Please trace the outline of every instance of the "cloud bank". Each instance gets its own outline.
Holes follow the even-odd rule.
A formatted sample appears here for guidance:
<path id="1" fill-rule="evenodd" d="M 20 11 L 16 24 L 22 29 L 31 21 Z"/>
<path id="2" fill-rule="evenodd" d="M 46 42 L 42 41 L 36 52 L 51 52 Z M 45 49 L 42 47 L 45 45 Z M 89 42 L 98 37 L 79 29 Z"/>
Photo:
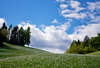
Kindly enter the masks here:
<path id="1" fill-rule="evenodd" d="M 69 26 L 68 24 L 63 24 L 59 26 L 53 26 L 55 25 L 47 26 L 43 26 L 44 29 L 40 30 L 40 28 L 37 28 L 36 25 L 28 24 L 30 23 L 24 23 L 23 25 L 23 21 L 22 23 L 17 26 L 21 27 L 22 25 L 25 30 L 28 26 L 31 28 L 31 42 L 30 46 L 45 50 L 56 53 L 64 53 L 69 46 L 71 42 L 71 39 L 69 38 L 67 33 L 65 32 Z"/>
<path id="2" fill-rule="evenodd" d="M 4 18 L 0 18 L 0 27 L 1 29 L 2 25 L 5 21 L 5 19 Z"/>
<path id="3" fill-rule="evenodd" d="M 22 24 L 24 23 L 18 25 L 20 26 L 18 27 L 23 26 L 24 30 L 25 29 L 29 26 L 31 27 L 31 42 L 30 46 L 44 50 L 55 53 L 63 53 L 67 50 L 65 49 L 68 49 L 72 41 L 72 40 L 76 40 L 80 39 L 82 41 L 87 34 L 90 38 L 91 37 L 96 36 L 98 32 L 99 33 L 100 33 L 99 28 L 100 30 L 100 23 L 94 24 L 88 24 L 87 26 L 85 25 L 80 26 L 76 27 L 73 33 L 74 34 L 67 34 L 66 31 L 68 27 L 68 24 L 63 24 L 59 26 L 52 26 L 54 25 L 48 26 L 43 27 L 45 26 L 42 27 L 45 29 L 40 30 L 40 28 L 37 28 L 36 25 L 34 25 L 27 23 Z"/>

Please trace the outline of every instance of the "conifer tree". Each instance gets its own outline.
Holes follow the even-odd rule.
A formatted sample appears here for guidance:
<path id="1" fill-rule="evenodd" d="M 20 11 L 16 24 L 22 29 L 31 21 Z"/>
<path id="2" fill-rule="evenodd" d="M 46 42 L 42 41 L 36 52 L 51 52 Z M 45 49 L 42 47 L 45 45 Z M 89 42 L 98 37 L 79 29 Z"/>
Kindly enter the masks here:
<path id="1" fill-rule="evenodd" d="M 2 45 L 2 42 L 7 42 L 8 38 L 7 35 L 8 35 L 6 23 L 4 21 L 2 28 L 0 30 L 0 45 Z"/>
<path id="2" fill-rule="evenodd" d="M 21 27 L 18 32 L 18 38 L 17 36 L 18 44 L 19 45 L 24 46 L 25 44 L 25 33 L 23 27 Z"/>
<path id="3" fill-rule="evenodd" d="M 15 26 L 12 31 L 11 34 L 10 43 L 14 44 L 18 44 L 18 38 L 17 40 L 18 36 L 18 26 Z"/>
<path id="4" fill-rule="evenodd" d="M 25 29 L 25 42 L 28 46 L 30 44 L 30 40 L 31 34 L 30 36 L 31 31 L 30 33 L 30 27 L 28 27 L 26 31 Z"/>

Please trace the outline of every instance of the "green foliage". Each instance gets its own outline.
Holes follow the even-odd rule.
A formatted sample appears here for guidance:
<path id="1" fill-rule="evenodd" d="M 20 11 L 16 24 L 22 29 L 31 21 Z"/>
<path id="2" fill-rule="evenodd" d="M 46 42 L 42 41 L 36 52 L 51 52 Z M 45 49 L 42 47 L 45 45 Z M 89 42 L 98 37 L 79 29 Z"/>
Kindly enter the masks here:
<path id="1" fill-rule="evenodd" d="M 30 35 L 31 37 L 30 32 L 30 27 L 28 27 L 25 31 L 22 26 L 20 29 L 18 26 L 15 26 L 12 30 L 12 26 L 11 24 L 9 28 L 7 28 L 7 27 L 5 22 L 4 21 L 2 28 L 0 30 L 0 46 L 4 45 L 1 43 L 3 42 L 7 42 L 12 44 L 21 45 L 19 46 L 24 46 L 25 44 L 28 45 L 30 44 Z"/>
<path id="2" fill-rule="evenodd" d="M 28 27 L 25 31 L 22 26 L 19 30 L 18 26 L 15 26 L 12 31 L 10 39 L 10 43 L 13 44 L 22 46 L 26 45 L 24 44 L 29 45 L 30 43 L 30 27 Z"/>
<path id="3" fill-rule="evenodd" d="M 18 32 L 18 38 L 17 36 L 18 41 L 18 45 L 24 46 L 25 44 L 25 35 L 23 27 L 21 27 Z"/>
<path id="4" fill-rule="evenodd" d="M 80 41 L 79 38 L 76 44 L 79 45 L 80 45 Z"/>
<path id="5" fill-rule="evenodd" d="M 92 37 L 91 39 L 87 36 L 86 35 L 83 42 L 81 42 L 78 40 L 79 41 L 73 40 L 73 42 L 71 44 L 70 49 L 65 52 L 68 53 L 72 53 L 85 54 L 93 52 L 100 51 L 100 34 L 99 32 L 97 37 Z"/>
<path id="6" fill-rule="evenodd" d="M 12 31 L 10 41 L 11 44 L 18 44 L 18 26 L 15 26 Z"/>
<path id="7" fill-rule="evenodd" d="M 2 28 L 2 29 L 6 29 L 7 31 L 7 27 L 5 22 L 4 21 Z"/>
<path id="8" fill-rule="evenodd" d="M 25 35 L 25 42 L 28 46 L 30 44 L 30 40 L 31 34 L 30 36 L 31 31 L 30 33 L 30 27 L 28 27 L 27 30 L 24 31 Z"/>
<path id="9" fill-rule="evenodd" d="M 7 27 L 5 22 L 4 21 L 2 28 L 0 30 L 0 46 L 3 46 L 2 42 L 7 42 L 8 38 L 7 35 L 8 37 Z"/>
<path id="10" fill-rule="evenodd" d="M 95 52 L 87 54 L 88 55 L 93 55 L 100 56 L 100 51 L 96 51 L 98 52 Z"/>

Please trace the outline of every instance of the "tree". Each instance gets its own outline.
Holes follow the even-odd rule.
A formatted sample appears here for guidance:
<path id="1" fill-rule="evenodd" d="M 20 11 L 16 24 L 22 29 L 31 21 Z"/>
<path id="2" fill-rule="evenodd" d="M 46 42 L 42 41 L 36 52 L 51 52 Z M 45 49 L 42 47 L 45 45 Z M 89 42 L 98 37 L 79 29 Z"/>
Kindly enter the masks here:
<path id="1" fill-rule="evenodd" d="M 90 41 L 90 38 L 86 35 L 83 42 L 85 48 L 85 46 L 88 46 L 88 42 Z"/>
<path id="2" fill-rule="evenodd" d="M 28 27 L 26 31 L 25 29 L 25 44 L 29 45 L 30 44 L 30 40 L 31 34 L 30 36 L 31 31 L 30 33 L 30 27 Z"/>
<path id="3" fill-rule="evenodd" d="M 97 37 L 92 37 L 91 39 L 91 43 L 92 47 L 97 48 L 95 49 L 100 50 L 100 34 L 99 32 Z"/>
<path id="4" fill-rule="evenodd" d="M 2 28 L 0 30 L 0 45 L 3 45 L 2 42 L 7 42 L 8 38 L 7 35 L 8 35 L 6 23 L 4 21 Z"/>
<path id="5" fill-rule="evenodd" d="M 14 44 L 18 44 L 18 26 L 15 26 L 12 31 L 11 33 L 10 42 L 10 43 Z"/>
<path id="6" fill-rule="evenodd" d="M 6 23 L 4 21 L 2 28 L 3 29 L 7 29 Z"/>
<path id="7" fill-rule="evenodd" d="M 78 38 L 77 45 L 80 45 L 80 40 Z"/>
<path id="8" fill-rule="evenodd" d="M 91 39 L 86 35 L 83 42 L 87 42 L 86 43 Z"/>
<path id="9" fill-rule="evenodd" d="M 19 30 L 18 26 L 15 26 L 12 31 L 11 33 L 10 42 L 12 44 L 23 46 L 25 46 L 25 44 L 28 45 L 30 44 L 30 27 L 28 27 L 25 31 L 22 26 Z"/>
<path id="10" fill-rule="evenodd" d="M 72 42 L 70 48 L 74 45 L 77 44 L 76 40 L 72 40 L 74 41 Z"/>
<path id="11" fill-rule="evenodd" d="M 25 44 L 25 33 L 23 27 L 21 27 L 18 32 L 18 38 L 17 36 L 18 41 L 18 45 L 24 46 Z"/>
<path id="12" fill-rule="evenodd" d="M 10 37 L 11 37 L 12 25 L 10 25 L 10 27 L 8 28 L 8 40 L 10 40 Z M 8 41 L 9 42 L 9 41 Z"/>
<path id="13" fill-rule="evenodd" d="M 0 46 L 4 45 L 2 43 L 4 39 L 4 37 L 1 32 L 1 28 L 0 31 Z"/>

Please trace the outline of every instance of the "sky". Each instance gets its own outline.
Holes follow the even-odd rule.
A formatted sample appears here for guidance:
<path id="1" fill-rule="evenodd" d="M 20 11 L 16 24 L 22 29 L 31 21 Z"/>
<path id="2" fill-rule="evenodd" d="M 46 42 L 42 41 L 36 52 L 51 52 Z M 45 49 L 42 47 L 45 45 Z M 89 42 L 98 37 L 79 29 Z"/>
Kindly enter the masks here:
<path id="1" fill-rule="evenodd" d="M 8 28 L 12 23 L 13 27 L 17 25 L 20 27 L 22 26 L 25 30 L 29 25 L 31 29 L 31 42 L 29 46 L 40 49 L 55 53 L 63 53 L 69 48 L 72 41 L 80 39 L 82 41 L 87 34 L 90 38 L 96 36 L 99 32 L 100 34 L 100 0 L 0 0 L 0 27 L 2 27 L 2 23 L 6 21 Z"/>

